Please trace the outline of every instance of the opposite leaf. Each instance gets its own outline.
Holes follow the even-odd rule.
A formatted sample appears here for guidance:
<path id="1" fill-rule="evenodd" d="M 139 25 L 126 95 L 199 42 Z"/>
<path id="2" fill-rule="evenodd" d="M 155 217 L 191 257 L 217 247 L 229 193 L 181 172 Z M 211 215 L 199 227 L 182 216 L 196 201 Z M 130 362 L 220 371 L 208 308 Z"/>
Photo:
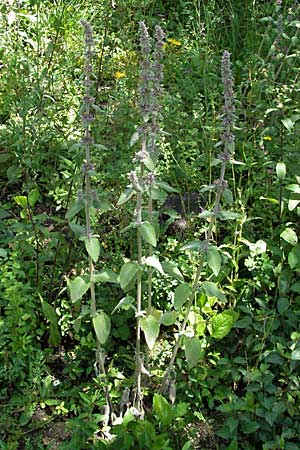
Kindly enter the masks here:
<path id="1" fill-rule="evenodd" d="M 175 309 L 179 310 L 190 296 L 192 292 L 191 286 L 186 283 L 184 283 L 180 285 L 175 289 L 174 300 L 174 305 Z"/>
<path id="2" fill-rule="evenodd" d="M 201 346 L 199 338 L 195 336 L 191 338 L 186 337 L 184 342 L 185 350 L 185 354 L 187 363 L 190 369 L 198 364 L 202 357 L 201 350 Z"/>
<path id="3" fill-rule="evenodd" d="M 158 320 L 152 315 L 148 315 L 147 317 L 143 318 L 140 319 L 140 320 L 141 329 L 143 330 L 148 347 L 151 351 L 153 349 L 157 338 L 159 334 L 160 326 L 159 320 Z"/>
<path id="4" fill-rule="evenodd" d="M 126 291 L 127 288 L 135 277 L 139 269 L 138 265 L 136 263 L 128 262 L 122 266 L 120 273 L 120 283 L 122 290 Z"/>
<path id="5" fill-rule="evenodd" d="M 103 311 L 102 311 L 98 313 L 92 318 L 95 331 L 96 334 L 99 341 L 102 345 L 105 344 L 106 341 L 110 333 L 111 325 L 109 316 Z"/>
<path id="6" fill-rule="evenodd" d="M 215 246 L 212 246 L 208 248 L 207 253 L 207 261 L 209 266 L 214 273 L 215 277 L 216 276 L 219 274 L 221 266 L 221 256 L 218 250 Z"/>
<path id="7" fill-rule="evenodd" d="M 83 295 L 87 292 L 90 287 L 90 281 L 87 279 L 79 276 L 74 279 L 68 282 L 71 300 L 72 302 L 76 302 L 77 300 L 81 299 Z"/>
<path id="8" fill-rule="evenodd" d="M 96 264 L 100 254 L 100 245 L 99 240 L 95 237 L 93 237 L 89 239 L 87 238 L 85 239 L 85 243 L 86 249 L 89 255 Z"/>
<path id="9" fill-rule="evenodd" d="M 150 222 L 146 221 L 140 225 L 140 231 L 142 236 L 145 241 L 154 247 L 156 247 L 157 242 L 155 230 L 153 226 Z"/>

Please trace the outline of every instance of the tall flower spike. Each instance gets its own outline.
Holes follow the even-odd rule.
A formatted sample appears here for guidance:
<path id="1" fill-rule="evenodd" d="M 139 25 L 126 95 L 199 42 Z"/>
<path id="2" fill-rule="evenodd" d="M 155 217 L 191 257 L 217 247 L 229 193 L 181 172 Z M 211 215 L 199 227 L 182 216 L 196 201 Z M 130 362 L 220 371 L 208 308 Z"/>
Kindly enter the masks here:
<path id="1" fill-rule="evenodd" d="M 230 64 L 230 54 L 228 51 L 224 51 L 222 58 L 222 81 L 224 89 L 224 95 L 223 118 L 222 122 L 223 128 L 222 141 L 225 147 L 224 153 L 223 157 L 229 153 L 233 153 L 234 137 L 233 132 L 234 122 L 235 116 L 234 115 L 235 111 L 233 83 L 233 79 Z"/>

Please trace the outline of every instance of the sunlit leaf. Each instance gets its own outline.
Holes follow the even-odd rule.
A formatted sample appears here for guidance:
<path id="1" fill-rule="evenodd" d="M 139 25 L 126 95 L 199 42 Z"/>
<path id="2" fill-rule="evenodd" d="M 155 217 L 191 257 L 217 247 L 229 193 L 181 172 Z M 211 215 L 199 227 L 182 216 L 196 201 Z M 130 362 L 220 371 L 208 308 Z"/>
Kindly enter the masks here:
<path id="1" fill-rule="evenodd" d="M 176 287 L 174 295 L 174 306 L 177 310 L 181 308 L 190 296 L 192 293 L 192 289 L 190 285 L 186 283 L 183 283 Z"/>
<path id="2" fill-rule="evenodd" d="M 146 257 L 145 261 L 146 265 L 154 268 L 160 273 L 163 275 L 164 275 L 164 272 L 161 264 L 158 257 L 159 256 L 154 255 Z"/>
<path id="3" fill-rule="evenodd" d="M 156 234 L 155 230 L 153 226 L 150 222 L 146 221 L 142 223 L 139 228 L 142 236 L 145 241 L 154 247 L 156 247 L 157 243 Z"/>
<path id="4" fill-rule="evenodd" d="M 111 325 L 109 316 L 103 311 L 100 311 L 94 316 L 92 320 L 93 320 L 94 329 L 96 333 L 96 335 L 99 341 L 102 345 L 105 344 L 110 333 Z"/>
<path id="5" fill-rule="evenodd" d="M 135 277 L 139 269 L 138 265 L 136 263 L 130 262 L 126 262 L 122 267 L 120 273 L 120 283 L 122 290 L 126 291 L 126 290 Z"/>
<path id="6" fill-rule="evenodd" d="M 227 335 L 230 331 L 233 325 L 234 321 L 233 317 L 231 315 L 224 313 L 218 313 L 210 319 L 208 326 L 208 329 L 213 338 L 217 339 L 221 339 Z"/>
<path id="7" fill-rule="evenodd" d="M 218 275 L 220 271 L 222 258 L 218 250 L 215 246 L 210 246 L 207 251 L 207 261 L 209 266 L 212 270 L 213 271 L 215 276 L 217 276 Z"/>
<path id="8" fill-rule="evenodd" d="M 298 239 L 297 235 L 294 230 L 290 228 L 286 228 L 280 235 L 282 239 L 283 239 L 287 242 L 292 245 L 296 245 L 298 241 Z"/>
<path id="9" fill-rule="evenodd" d="M 155 344 L 156 340 L 159 335 L 160 325 L 159 320 L 152 315 L 147 315 L 149 316 L 140 319 L 141 330 L 142 329 L 144 333 L 146 342 L 149 349 L 152 350 Z"/>
<path id="10" fill-rule="evenodd" d="M 186 360 L 188 365 L 190 369 L 198 364 L 198 363 L 202 358 L 201 346 L 199 338 L 196 336 L 190 338 L 186 337 L 185 338 L 184 343 Z"/>
<path id="11" fill-rule="evenodd" d="M 70 293 L 71 301 L 74 302 L 82 298 L 83 295 L 87 292 L 90 287 L 90 281 L 86 278 L 80 277 L 82 276 L 78 276 L 72 280 L 68 282 L 68 285 Z"/>

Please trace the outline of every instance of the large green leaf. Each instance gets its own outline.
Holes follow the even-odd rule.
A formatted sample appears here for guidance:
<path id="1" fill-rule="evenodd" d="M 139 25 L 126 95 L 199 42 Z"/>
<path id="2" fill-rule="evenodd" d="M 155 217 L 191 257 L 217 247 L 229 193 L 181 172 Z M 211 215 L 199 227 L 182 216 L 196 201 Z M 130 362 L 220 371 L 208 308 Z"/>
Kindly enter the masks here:
<path id="1" fill-rule="evenodd" d="M 181 282 L 184 282 L 184 278 L 182 274 L 176 265 L 176 264 L 170 261 L 165 261 L 161 263 L 163 268 L 164 272 Z"/>
<path id="2" fill-rule="evenodd" d="M 93 324 L 97 338 L 102 345 L 105 344 L 106 341 L 110 333 L 111 325 L 110 319 L 108 315 L 103 311 L 99 311 L 93 318 Z"/>
<path id="3" fill-rule="evenodd" d="M 176 310 L 180 309 L 190 296 L 192 294 L 192 290 L 191 286 L 186 283 L 183 283 L 176 287 L 174 295 L 174 306 Z"/>
<path id="4" fill-rule="evenodd" d="M 173 419 L 173 410 L 171 406 L 168 402 L 163 396 L 156 393 L 155 393 L 153 397 L 153 409 L 154 413 L 158 418 L 159 421 L 165 426 L 169 426 L 171 423 Z"/>
<path id="5" fill-rule="evenodd" d="M 90 287 L 90 282 L 88 278 L 79 276 L 73 279 L 74 280 L 69 281 L 68 285 L 71 299 L 72 302 L 76 302 L 77 300 L 81 299 L 83 295 L 87 292 Z"/>
<path id="6" fill-rule="evenodd" d="M 293 229 L 289 228 L 285 228 L 285 230 L 280 234 L 281 238 L 285 240 L 287 242 L 292 245 L 296 245 L 298 241 L 298 239 L 297 235 Z"/>
<path id="7" fill-rule="evenodd" d="M 285 163 L 281 162 L 278 162 L 276 166 L 276 172 L 277 178 L 281 181 L 283 181 L 285 179 L 286 175 L 286 167 Z"/>
<path id="8" fill-rule="evenodd" d="M 100 254 L 100 244 L 98 238 L 94 237 L 89 238 L 85 238 L 84 240 L 86 249 L 89 255 L 95 263 L 97 262 Z"/>
<path id="9" fill-rule="evenodd" d="M 65 217 L 66 217 L 67 220 L 71 219 L 76 215 L 84 208 L 84 204 L 83 201 L 79 200 L 77 200 L 73 203 L 72 203 L 67 212 Z"/>
<path id="10" fill-rule="evenodd" d="M 152 350 L 155 344 L 156 340 L 159 335 L 160 325 L 160 323 L 158 319 L 152 315 L 148 315 L 147 317 L 143 318 L 140 319 L 140 324 L 145 336 L 146 342 L 150 350 Z"/>
<path id="11" fill-rule="evenodd" d="M 134 196 L 135 192 L 135 190 L 131 188 L 127 188 L 120 196 L 120 197 L 117 203 L 117 206 L 120 206 L 124 204 L 128 201 Z"/>
<path id="12" fill-rule="evenodd" d="M 174 311 L 165 311 L 160 319 L 160 323 L 166 326 L 169 326 L 175 324 L 178 316 L 178 312 Z"/>
<path id="13" fill-rule="evenodd" d="M 120 273 L 120 283 L 122 290 L 126 291 L 130 284 L 136 276 L 139 269 L 138 265 L 136 263 L 130 262 L 126 262 L 122 267 Z"/>
<path id="14" fill-rule="evenodd" d="M 97 283 L 106 283 L 106 282 L 110 283 L 114 283 L 118 284 L 119 282 L 119 278 L 117 274 L 110 269 L 103 269 L 100 271 L 95 273 L 94 276 L 94 281 Z"/>
<path id="15" fill-rule="evenodd" d="M 185 338 L 184 343 L 186 360 L 189 367 L 190 368 L 191 368 L 197 365 L 198 363 L 202 358 L 202 351 L 200 342 L 199 337 L 195 336 L 190 338 L 186 337 Z"/>
<path id="16" fill-rule="evenodd" d="M 220 301 L 224 302 L 226 301 L 226 297 L 216 285 L 215 283 L 207 281 L 206 281 L 202 283 L 201 288 L 207 296 L 208 297 L 217 297 Z"/>
<path id="17" fill-rule="evenodd" d="M 58 317 L 54 307 L 40 297 L 42 308 L 43 313 L 47 319 L 50 323 L 49 330 L 49 336 L 48 341 L 50 346 L 56 346 L 60 345 L 61 341 L 61 338 L 58 326 Z"/>
<path id="18" fill-rule="evenodd" d="M 216 277 L 219 273 L 221 266 L 221 256 L 218 250 L 215 246 L 212 246 L 208 248 L 207 253 L 207 261 L 209 266 L 214 273 L 214 274 Z"/>
<path id="19" fill-rule="evenodd" d="M 37 188 L 33 188 L 35 189 L 31 190 L 28 196 L 28 201 L 30 206 L 33 207 L 39 198 L 40 194 L 39 195 L 39 190 Z"/>
<path id="20" fill-rule="evenodd" d="M 227 335 L 230 331 L 233 325 L 234 321 L 232 315 L 228 314 L 225 312 L 222 313 L 219 313 L 211 318 L 209 322 L 208 327 L 209 331 L 213 338 L 217 339 L 221 339 Z"/>
<path id="21" fill-rule="evenodd" d="M 142 236 L 145 241 L 154 247 L 156 247 L 157 243 L 156 234 L 155 229 L 151 223 L 147 221 L 146 221 L 142 223 L 139 228 Z"/>
<path id="22" fill-rule="evenodd" d="M 158 257 L 159 256 L 154 255 L 146 257 L 145 261 L 146 265 L 154 268 L 160 273 L 163 275 L 164 275 L 164 272 L 161 264 Z"/>

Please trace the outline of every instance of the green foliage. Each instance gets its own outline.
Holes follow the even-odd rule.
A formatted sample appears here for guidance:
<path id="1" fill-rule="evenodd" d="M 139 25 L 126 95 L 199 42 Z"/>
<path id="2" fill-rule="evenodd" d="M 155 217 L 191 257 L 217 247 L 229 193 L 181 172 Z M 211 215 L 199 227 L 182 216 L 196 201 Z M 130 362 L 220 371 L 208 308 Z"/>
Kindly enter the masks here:
<path id="1" fill-rule="evenodd" d="M 44 2 L 24 0 L 17 5 L 7 0 L 0 5 L 0 274 L 0 449 L 80 448 L 166 449 L 297 449 L 299 445 L 300 271 L 299 218 L 300 209 L 299 144 L 299 5 L 293 1 L 279 2 L 120 0 L 115 2 L 70 1 Z M 145 170 L 156 171 L 152 186 L 143 186 L 142 222 L 135 216 L 139 185 L 129 185 L 125 174 L 131 170 L 133 149 L 140 149 L 142 137 L 137 126 L 149 123 L 149 117 L 140 118 L 137 105 L 139 58 L 137 31 L 139 21 L 143 19 L 151 31 L 160 24 L 167 34 L 164 50 L 164 89 L 160 98 L 159 133 L 147 137 L 157 140 L 157 155 L 144 159 Z M 93 22 L 96 41 L 93 139 L 91 148 L 93 167 L 87 169 L 93 186 L 89 209 L 92 232 L 88 240 L 84 225 L 87 201 L 83 188 L 82 165 L 84 159 L 80 118 L 82 111 L 82 18 Z M 222 103 L 219 56 L 225 48 L 231 53 L 236 99 L 235 155 L 231 159 L 219 210 L 213 210 L 220 168 L 220 119 Z M 143 356 L 137 366 L 142 370 L 142 392 L 146 415 L 139 419 L 133 407 L 136 363 L 139 353 Z M 174 335 L 180 343 L 165 391 L 159 394 L 160 384 L 174 349 Z M 96 339 L 105 347 L 106 381 L 99 373 L 95 356 Z M 115 417 L 105 426 L 105 388 L 109 389 Z M 134 352 L 136 319 L 141 324 L 141 352 Z M 94 284 L 96 307 L 93 315 L 86 301 Z M 178 196 L 180 206 L 164 208 L 171 193 Z M 137 283 L 140 279 L 143 304 L 139 312 L 136 303 Z M 139 262 L 136 233 L 140 233 L 144 253 Z M 204 244 L 211 221 L 215 221 L 208 248 Z M 202 196 L 194 210 L 190 199 L 193 192 Z M 197 270 L 202 263 L 198 289 L 192 288 Z M 53 425 L 60 425 L 62 431 L 51 437 Z M 125 388 L 131 389 L 128 401 L 122 399 Z M 96 268 L 90 277 L 89 262 Z M 151 290 L 151 306 L 145 300 Z"/>

